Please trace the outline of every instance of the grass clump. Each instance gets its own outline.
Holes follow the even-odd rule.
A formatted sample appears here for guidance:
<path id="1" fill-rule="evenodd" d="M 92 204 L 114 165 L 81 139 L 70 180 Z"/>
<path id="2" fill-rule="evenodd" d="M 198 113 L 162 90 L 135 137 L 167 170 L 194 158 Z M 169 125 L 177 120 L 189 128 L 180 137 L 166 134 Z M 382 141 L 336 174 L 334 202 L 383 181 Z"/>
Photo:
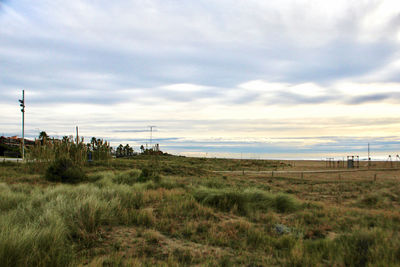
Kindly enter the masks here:
<path id="1" fill-rule="evenodd" d="M 13 192 L 11 188 L 2 182 L 0 185 L 0 211 L 3 212 L 7 211 L 16 207 L 20 204 L 28 200 L 28 196 L 22 192 Z"/>
<path id="2" fill-rule="evenodd" d="M 276 211 L 281 213 L 292 212 L 298 209 L 299 205 L 297 201 L 292 195 L 284 194 L 279 194 L 275 196 L 274 203 L 274 207 Z"/>
<path id="3" fill-rule="evenodd" d="M 151 210 L 145 209 L 139 209 L 142 205 L 142 194 L 134 191 L 132 186 L 114 184 L 112 187 L 100 188 L 92 184 L 70 185 L 58 185 L 41 189 L 27 190 L 20 184 L 21 190 L 17 190 L 12 186 L 0 184 L 0 194 L 5 197 L 0 199 L 1 212 L 0 217 L 0 258 L 1 266 L 66 266 L 73 265 L 74 255 L 78 250 L 90 248 L 97 244 L 102 232 L 101 227 L 119 224 L 138 224 L 148 226 L 153 225 L 155 220 Z"/>
<path id="4" fill-rule="evenodd" d="M 400 254 L 399 245 L 398 234 L 389 234 L 379 230 L 370 230 L 362 229 L 350 234 L 345 234 L 341 236 L 336 240 L 340 247 L 343 253 L 343 261 L 346 266 L 395 266 L 391 264 L 395 262 L 399 263 L 399 258 Z"/>
<path id="5" fill-rule="evenodd" d="M 123 184 L 132 185 L 137 182 L 138 182 L 138 179 L 141 175 L 141 171 L 136 169 L 125 172 L 123 172 L 117 175 L 113 178 L 113 182 L 119 184 Z"/>
<path id="6" fill-rule="evenodd" d="M 259 210 L 265 210 L 272 209 L 280 213 L 291 212 L 297 210 L 300 206 L 297 200 L 293 197 L 289 195 L 280 193 L 281 194 L 274 194 L 257 189 L 252 188 L 241 191 L 233 189 L 226 189 L 228 188 L 220 189 L 202 187 L 196 190 L 195 190 L 193 194 L 196 200 L 203 204 L 217 208 L 222 211 L 234 211 L 242 215 L 247 215 L 251 212 Z"/>
<path id="7" fill-rule="evenodd" d="M 217 208 L 222 211 L 228 212 L 232 210 L 236 211 L 240 214 L 247 214 L 249 210 L 249 201 L 244 194 L 236 190 L 207 188 L 203 187 L 195 191 L 194 194 L 195 199 L 203 204 Z"/>
<path id="8" fill-rule="evenodd" d="M 51 225 L 46 226 L 35 223 L 31 223 L 25 227 L 19 226 L 9 227 L 3 223 L 0 227 L 0 257 L 2 266 L 66 266 L 71 262 L 73 255 L 73 250 L 64 227 L 61 222 L 54 221 Z"/>
<path id="9" fill-rule="evenodd" d="M 142 168 L 141 173 L 137 180 L 138 182 L 142 182 L 155 181 L 153 182 L 158 183 L 161 181 L 161 177 L 158 171 L 155 170 L 155 168 L 151 167 L 146 167 Z"/>
<path id="10" fill-rule="evenodd" d="M 361 199 L 360 204 L 369 207 L 373 207 L 377 206 L 380 201 L 381 201 L 381 197 L 375 194 L 370 194 L 372 195 L 368 195 Z"/>
<path id="11" fill-rule="evenodd" d="M 344 247 L 345 254 L 344 261 L 347 266 L 366 266 L 370 258 L 371 254 L 370 250 L 373 248 L 376 242 L 376 238 L 373 234 L 365 232 L 356 233 L 351 235 L 344 235 L 339 239 L 342 243 Z"/>
<path id="12" fill-rule="evenodd" d="M 86 180 L 88 178 L 84 172 L 80 167 L 73 163 L 73 161 L 67 158 L 61 158 L 56 160 L 47 168 L 45 176 L 48 181 L 66 183 L 78 183 Z"/>
<path id="13" fill-rule="evenodd" d="M 357 203 L 357 206 L 363 208 L 379 208 L 392 207 L 397 201 L 397 195 L 393 194 L 390 192 L 384 190 L 382 191 L 381 191 L 370 193 L 360 197 L 360 198 Z"/>

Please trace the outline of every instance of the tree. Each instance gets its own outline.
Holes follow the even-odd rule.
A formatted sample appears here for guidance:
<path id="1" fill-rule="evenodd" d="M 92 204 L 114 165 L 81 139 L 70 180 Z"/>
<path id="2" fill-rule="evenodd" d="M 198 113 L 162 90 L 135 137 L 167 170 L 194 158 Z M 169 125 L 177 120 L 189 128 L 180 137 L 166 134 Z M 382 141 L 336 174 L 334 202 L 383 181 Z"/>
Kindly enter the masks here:
<path id="1" fill-rule="evenodd" d="M 42 145 L 46 142 L 47 139 L 49 139 L 49 137 L 45 131 L 41 131 L 39 135 L 39 140 L 41 141 Z"/>
<path id="2" fill-rule="evenodd" d="M 129 144 L 126 144 L 123 149 L 124 155 L 125 156 L 129 156 L 130 147 Z"/>
<path id="3" fill-rule="evenodd" d="M 99 147 L 103 146 L 103 139 L 99 139 L 101 138 L 97 139 L 96 144 L 97 147 Z"/>
<path id="4" fill-rule="evenodd" d="M 123 156 L 123 145 L 121 144 L 117 147 L 116 152 L 116 156 L 119 157 Z"/>
<path id="5" fill-rule="evenodd" d="M 133 153 L 134 151 L 132 147 L 130 147 L 129 146 L 128 151 L 129 156 L 133 156 Z"/>
<path id="6" fill-rule="evenodd" d="M 49 137 L 45 131 L 41 131 L 39 135 L 39 140 L 42 140 L 50 138 Z"/>
<path id="7" fill-rule="evenodd" d="M 91 140 L 91 145 L 93 150 L 94 150 L 97 144 L 97 141 L 95 137 L 92 137 Z"/>

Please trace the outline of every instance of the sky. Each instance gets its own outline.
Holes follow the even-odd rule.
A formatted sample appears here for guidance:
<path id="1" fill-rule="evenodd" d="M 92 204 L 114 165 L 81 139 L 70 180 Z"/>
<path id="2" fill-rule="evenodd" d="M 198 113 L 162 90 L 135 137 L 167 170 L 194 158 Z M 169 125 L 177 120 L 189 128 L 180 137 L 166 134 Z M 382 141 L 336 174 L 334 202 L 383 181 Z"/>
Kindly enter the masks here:
<path id="1" fill-rule="evenodd" d="M 0 0 L 0 135 L 21 135 L 21 114 L 18 101 L 24 88 L 26 101 L 25 131 L 27 138 L 35 138 L 42 130 L 55 137 L 74 134 L 76 125 L 87 141 L 93 136 L 110 141 L 113 146 L 129 143 L 136 151 L 141 144 L 150 144 L 150 125 L 155 125 L 152 143 L 159 143 L 162 150 L 173 154 L 214 157 L 273 158 L 311 158 L 344 157 L 348 155 L 367 156 L 367 144 L 370 143 L 372 157 L 400 154 L 400 1 L 350 1 L 346 0 L 324 1 L 204 0 L 188 1 L 166 0 L 98 1 L 22 0 Z"/>

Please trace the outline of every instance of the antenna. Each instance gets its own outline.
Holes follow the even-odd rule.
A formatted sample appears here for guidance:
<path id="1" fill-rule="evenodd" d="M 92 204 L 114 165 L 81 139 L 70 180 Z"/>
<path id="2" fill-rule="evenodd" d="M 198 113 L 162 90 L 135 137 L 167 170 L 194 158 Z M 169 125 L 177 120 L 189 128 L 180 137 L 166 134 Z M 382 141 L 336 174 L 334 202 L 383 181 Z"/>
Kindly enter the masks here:
<path id="1" fill-rule="evenodd" d="M 150 129 L 150 149 L 152 146 L 152 134 L 153 128 L 157 127 L 155 126 L 148 126 Z"/>

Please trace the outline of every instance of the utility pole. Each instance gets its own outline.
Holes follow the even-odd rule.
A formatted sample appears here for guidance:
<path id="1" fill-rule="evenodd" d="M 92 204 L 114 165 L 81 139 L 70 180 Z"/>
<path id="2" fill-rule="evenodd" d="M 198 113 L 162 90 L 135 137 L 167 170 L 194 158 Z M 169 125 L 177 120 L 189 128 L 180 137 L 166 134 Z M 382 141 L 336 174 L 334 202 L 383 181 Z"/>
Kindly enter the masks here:
<path id="1" fill-rule="evenodd" d="M 150 150 L 152 147 L 152 134 L 153 128 L 157 127 L 155 126 L 148 126 L 150 129 Z"/>
<path id="2" fill-rule="evenodd" d="M 78 126 L 76 126 L 76 144 L 80 143 L 79 142 L 79 137 L 78 130 Z"/>
<path id="3" fill-rule="evenodd" d="M 19 100 L 21 108 L 22 116 L 22 159 L 24 159 L 25 146 L 24 137 L 24 117 L 25 109 L 24 94 L 24 90 L 22 90 L 22 101 L 21 99 Z"/>

